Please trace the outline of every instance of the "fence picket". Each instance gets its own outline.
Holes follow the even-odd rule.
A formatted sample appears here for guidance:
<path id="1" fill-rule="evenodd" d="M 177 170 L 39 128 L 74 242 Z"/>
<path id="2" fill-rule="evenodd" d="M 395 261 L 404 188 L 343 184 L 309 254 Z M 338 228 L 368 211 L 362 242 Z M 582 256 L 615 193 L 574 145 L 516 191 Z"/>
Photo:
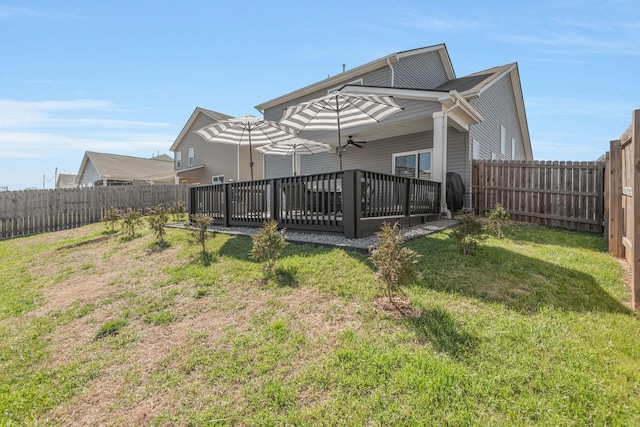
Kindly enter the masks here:
<path id="1" fill-rule="evenodd" d="M 53 190 L 39 190 L 0 192 L 0 240 L 13 237 L 72 228 L 100 221 L 108 208 L 113 207 L 120 209 L 130 208 L 147 212 L 149 208 L 162 204 L 166 207 L 170 207 L 176 199 L 186 203 L 188 190 L 186 186 L 144 185 L 132 185 L 129 186 L 80 188 Z"/>
<path id="2" fill-rule="evenodd" d="M 473 162 L 473 177 L 478 181 L 473 183 L 472 205 L 480 215 L 485 215 L 494 208 L 498 201 L 509 212 L 513 220 L 603 233 L 604 202 L 598 199 L 603 197 L 604 164 L 595 162 L 523 161 L 499 161 L 477 160 Z"/>

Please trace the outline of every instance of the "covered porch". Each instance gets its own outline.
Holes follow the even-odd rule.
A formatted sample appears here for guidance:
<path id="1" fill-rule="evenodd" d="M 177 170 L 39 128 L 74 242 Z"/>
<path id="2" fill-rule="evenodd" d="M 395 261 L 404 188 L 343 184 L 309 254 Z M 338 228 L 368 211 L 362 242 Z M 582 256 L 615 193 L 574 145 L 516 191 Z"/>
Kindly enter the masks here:
<path id="1" fill-rule="evenodd" d="M 359 170 L 345 171 L 240 182 L 233 182 L 214 185 L 194 186 L 189 189 L 188 209 L 190 216 L 200 212 L 212 218 L 214 224 L 224 226 L 262 226 L 265 221 L 276 220 L 281 227 L 293 230 L 326 231 L 343 234 L 346 238 L 358 238 L 373 235 L 384 222 L 398 221 L 402 226 L 416 225 L 440 218 L 441 208 L 441 183 L 433 181 Z"/>

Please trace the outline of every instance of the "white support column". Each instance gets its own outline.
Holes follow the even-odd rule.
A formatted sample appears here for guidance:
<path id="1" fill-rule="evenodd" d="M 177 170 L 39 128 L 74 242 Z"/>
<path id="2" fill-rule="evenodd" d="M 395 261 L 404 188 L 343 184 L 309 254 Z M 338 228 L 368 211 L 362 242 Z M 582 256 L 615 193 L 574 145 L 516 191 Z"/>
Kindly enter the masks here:
<path id="1" fill-rule="evenodd" d="M 432 179 L 441 182 L 441 212 L 449 218 L 450 214 L 447 208 L 446 201 L 446 182 L 447 160 L 447 129 L 448 123 L 446 111 L 434 112 L 432 116 L 434 121 L 433 142 Z"/>

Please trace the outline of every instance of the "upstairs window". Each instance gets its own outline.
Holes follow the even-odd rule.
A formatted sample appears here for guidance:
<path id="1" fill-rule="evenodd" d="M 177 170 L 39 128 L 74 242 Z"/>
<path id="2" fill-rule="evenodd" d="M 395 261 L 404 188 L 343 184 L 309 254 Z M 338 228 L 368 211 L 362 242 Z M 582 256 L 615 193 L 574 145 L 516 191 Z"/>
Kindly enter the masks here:
<path id="1" fill-rule="evenodd" d="M 194 166 L 195 164 L 195 157 L 194 148 L 192 147 L 193 148 L 189 148 L 188 166 Z"/>
<path id="2" fill-rule="evenodd" d="M 182 168 L 181 167 L 181 151 L 176 151 L 175 154 L 176 169 Z"/>
<path id="3" fill-rule="evenodd" d="M 474 160 L 478 160 L 480 157 L 480 146 L 478 142 L 474 139 L 473 141 L 472 154 L 472 159 Z"/>

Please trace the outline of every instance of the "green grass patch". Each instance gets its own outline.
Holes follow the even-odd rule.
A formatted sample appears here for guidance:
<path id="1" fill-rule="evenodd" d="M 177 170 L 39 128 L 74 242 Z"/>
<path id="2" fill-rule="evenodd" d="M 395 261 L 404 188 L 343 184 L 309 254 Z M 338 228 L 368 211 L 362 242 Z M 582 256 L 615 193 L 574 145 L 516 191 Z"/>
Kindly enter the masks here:
<path id="1" fill-rule="evenodd" d="M 34 243 L 29 238 L 0 242 L 0 409 L 3 424 L 46 424 L 47 412 L 83 404 L 78 394 L 94 392 L 106 371 L 119 389 L 93 398 L 106 399 L 110 414 L 101 414 L 114 423 L 126 423 L 135 408 L 162 400 L 161 408 L 148 413 L 150 425 L 640 425 L 640 318 L 626 306 L 628 295 L 619 265 L 598 235 L 529 226 L 511 227 L 504 239 L 488 238 L 473 256 L 461 256 L 448 230 L 406 243 L 419 254 L 417 280 L 401 290 L 401 298 L 413 306 L 411 317 L 382 309 L 376 299 L 385 293 L 375 279 L 373 267 L 365 253 L 288 244 L 268 281 L 262 281 L 261 265 L 250 258 L 251 238 L 219 234 L 206 242 L 209 256 L 204 258 L 185 230 L 167 230 L 167 249 L 150 251 L 152 236 L 145 230 L 128 242 L 102 235 L 98 227 L 48 246 Z M 29 313 L 46 303 L 44 295 L 73 279 L 116 269 L 96 297 L 82 296 L 56 310 Z M 160 335 L 172 341 L 162 355 L 150 354 L 143 346 Z M 69 328 L 74 332 L 64 362 L 57 362 L 56 346 Z M 46 273 L 48 264 L 62 258 L 87 260 Z M 109 264 L 114 257 L 136 260 L 137 266 Z M 158 263 L 153 275 L 139 263 Z M 98 247 L 100 256 L 82 258 Z M 167 266 L 167 250 L 176 257 Z M 144 362 L 135 358 L 146 353 Z"/>

